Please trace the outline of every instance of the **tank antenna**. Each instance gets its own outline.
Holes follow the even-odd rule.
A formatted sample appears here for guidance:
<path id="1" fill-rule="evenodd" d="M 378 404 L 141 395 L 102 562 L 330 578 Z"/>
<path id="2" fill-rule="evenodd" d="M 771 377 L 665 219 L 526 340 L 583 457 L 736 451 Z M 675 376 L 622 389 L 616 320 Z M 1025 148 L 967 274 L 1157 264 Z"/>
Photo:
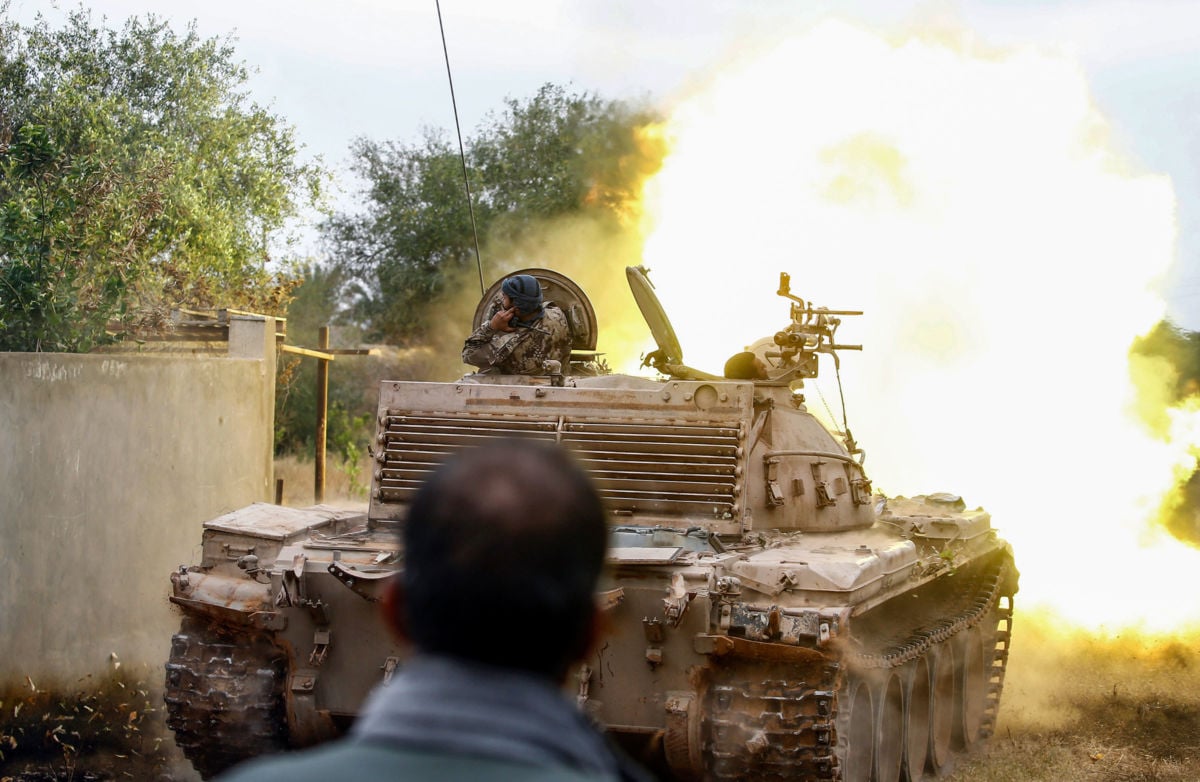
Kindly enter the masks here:
<path id="1" fill-rule="evenodd" d="M 840 359 L 836 353 L 832 353 L 834 361 L 835 370 L 843 419 L 843 437 L 847 450 L 852 454 L 861 452 L 856 443 L 849 429 L 843 387 L 840 375 Z"/>
<path id="2" fill-rule="evenodd" d="M 435 0 L 449 84 L 458 142 L 460 149 L 460 157 L 474 241 L 481 294 L 486 293 L 482 269 L 482 263 L 476 221 L 473 208 L 473 200 L 470 187 L 466 160 L 450 64 L 440 5 L 440 0 Z"/>

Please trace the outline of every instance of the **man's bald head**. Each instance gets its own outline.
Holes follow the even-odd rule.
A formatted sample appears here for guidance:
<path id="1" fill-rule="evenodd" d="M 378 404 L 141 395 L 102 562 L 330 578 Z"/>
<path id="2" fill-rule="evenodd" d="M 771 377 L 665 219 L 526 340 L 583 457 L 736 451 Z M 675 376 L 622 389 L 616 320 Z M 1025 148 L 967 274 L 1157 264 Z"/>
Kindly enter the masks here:
<path id="1" fill-rule="evenodd" d="M 405 557 L 403 580 L 407 632 L 414 643 L 424 651 L 560 677 L 586 650 L 595 611 L 593 594 L 605 555 L 607 527 L 601 502 L 587 477 L 562 448 L 532 441 L 504 440 L 459 453 L 433 474 L 415 497 L 403 530 Z"/>

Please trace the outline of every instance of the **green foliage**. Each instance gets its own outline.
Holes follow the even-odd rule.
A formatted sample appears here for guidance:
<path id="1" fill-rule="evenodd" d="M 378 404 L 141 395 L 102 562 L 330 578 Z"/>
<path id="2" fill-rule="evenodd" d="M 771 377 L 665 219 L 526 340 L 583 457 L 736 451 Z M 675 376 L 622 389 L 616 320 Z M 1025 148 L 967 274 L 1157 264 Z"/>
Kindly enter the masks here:
<path id="1" fill-rule="evenodd" d="M 618 217 L 637 197 L 642 179 L 660 165 L 662 149 L 645 145 L 635 131 L 658 119 L 651 112 L 616 101 L 606 101 L 590 94 L 570 95 L 560 86 L 545 85 L 526 103 L 508 98 L 503 114 L 489 116 L 490 125 L 471 148 L 471 162 L 484 185 L 479 195 L 485 218 L 500 221 L 500 229 L 509 233 L 521 230 L 531 220 L 586 210 Z"/>
<path id="2" fill-rule="evenodd" d="M 366 404 L 363 398 L 365 389 L 354 385 L 360 373 L 346 373 L 342 365 L 363 359 L 349 358 L 332 362 L 328 387 L 328 404 L 326 426 L 326 451 L 329 457 L 337 461 L 350 478 L 352 490 L 361 490 L 359 462 L 373 433 L 374 406 Z M 284 355 L 282 359 L 276 393 L 275 445 L 277 455 L 296 454 L 310 458 L 314 453 L 317 412 L 316 391 L 316 359 Z"/>
<path id="3" fill-rule="evenodd" d="M 355 390 L 349 381 L 358 379 L 358 373 L 342 378 L 342 382 L 335 381 L 339 368 L 335 360 L 329 383 L 329 394 L 326 425 L 326 457 L 337 463 L 348 477 L 352 494 L 362 494 L 367 488 L 361 473 L 361 460 L 366 454 L 366 443 L 370 442 L 373 434 L 374 406 L 364 411 L 361 390 Z M 287 376 L 277 389 L 276 430 L 276 456 L 297 455 L 311 461 L 315 453 L 316 399 L 316 359 L 293 359 L 286 367 Z"/>
<path id="4" fill-rule="evenodd" d="M 146 157 L 128 174 L 95 153 L 68 154 L 45 126 L 28 124 L 17 128 L 14 141 L 0 152 L 1 193 L 0 210 L 0 350 L 86 351 L 103 339 L 107 320 L 127 313 L 125 294 L 139 263 L 134 250 L 162 206 L 156 189 L 166 174 L 161 161 Z"/>
<path id="5" fill-rule="evenodd" d="M 350 490 L 352 494 L 362 494 L 367 487 L 362 480 L 360 461 L 366 452 L 364 444 L 371 439 L 374 415 L 370 412 L 353 415 L 339 402 L 331 405 L 327 419 L 327 448 L 339 461 L 350 482 Z"/>
<path id="6" fill-rule="evenodd" d="M 359 138 L 352 147 L 355 171 L 365 183 L 363 212 L 334 215 L 322 229 L 333 261 L 347 273 L 348 319 L 363 325 L 371 338 L 401 344 L 424 337 L 435 325 L 427 315 L 446 292 L 447 281 L 475 266 L 474 242 L 458 152 L 440 133 L 430 131 L 416 145 Z M 644 144 L 637 131 L 656 119 L 648 110 L 586 94 L 571 94 L 561 87 L 546 84 L 529 101 L 507 100 L 504 113 L 490 115 L 476 135 L 466 140 L 469 174 L 481 242 L 507 240 L 535 221 L 579 213 L 618 223 L 636 197 L 642 179 L 661 163 L 661 149 Z"/>
<path id="7" fill-rule="evenodd" d="M 330 366 L 328 386 L 327 451 L 331 458 L 338 461 L 351 480 L 351 489 L 365 488 L 366 479 L 358 474 L 360 462 L 373 435 L 380 379 L 398 380 L 428 378 L 436 358 L 433 352 L 425 349 L 402 350 L 382 347 L 378 356 L 338 356 Z M 283 354 L 280 359 L 276 398 L 276 455 L 294 454 L 310 460 L 314 451 L 316 419 L 316 359 Z M 288 343 L 306 347 L 318 348 L 318 328 L 334 322 L 345 274 L 337 268 L 310 266 L 303 270 L 302 280 L 288 308 Z M 351 325 L 331 327 L 332 347 L 347 347 L 361 344 L 361 333 Z"/>
<path id="8" fill-rule="evenodd" d="M 328 407 L 326 425 L 326 449 L 330 457 L 338 462 L 349 478 L 352 492 L 360 493 L 367 489 L 362 479 L 360 464 L 372 435 L 375 406 L 375 383 L 362 378 L 362 367 L 365 357 L 345 356 L 332 361 L 328 378 Z M 318 360 L 283 354 L 280 359 L 276 396 L 275 444 L 277 454 L 314 454 L 317 411 L 316 381 Z M 333 322 L 345 276 L 342 270 L 311 265 L 302 270 L 302 279 L 288 308 L 288 342 L 307 347 L 318 347 L 319 328 Z M 357 344 L 359 336 L 343 327 L 337 331 L 341 341 Z"/>
<path id="9" fill-rule="evenodd" d="M 1196 403 L 1186 401 L 1200 394 L 1200 333 L 1183 329 L 1167 320 L 1162 320 L 1145 336 L 1136 340 L 1130 351 L 1135 383 L 1139 396 L 1135 409 L 1154 434 L 1164 439 L 1171 438 L 1171 417 L 1167 408 Z M 1200 547 L 1200 468 L 1195 471 L 1165 496 L 1159 510 L 1158 520 L 1174 537 L 1192 546 Z M 1169 378 L 1171 382 L 1167 388 L 1159 389 L 1157 384 Z M 1194 457 L 1200 458 L 1200 450 L 1193 446 L 1191 450 Z M 1137 359 L 1149 359 L 1148 363 Z"/>
<path id="10" fill-rule="evenodd" d="M 159 320 L 166 305 L 231 306 L 276 312 L 287 296 L 286 276 L 268 271 L 269 249 L 285 241 L 287 221 L 318 200 L 323 173 L 317 167 L 300 163 L 292 130 L 282 119 L 250 101 L 244 88 L 249 75 L 228 41 L 200 38 L 192 26 L 182 36 L 153 16 L 128 21 L 120 31 L 94 25 L 89 12 L 79 8 L 56 30 L 43 18 L 28 29 L 0 19 L 0 276 L 0 350 L 84 350 L 104 339 L 104 324 L 114 317 L 136 327 Z"/>
<path id="11" fill-rule="evenodd" d="M 316 421 L 316 359 L 281 354 L 276 395 L 276 453 L 313 453 Z M 343 277 L 339 270 L 310 266 L 303 270 L 302 280 L 288 308 L 288 343 L 316 349 L 320 327 L 330 323 L 336 311 L 338 293 Z M 335 360 L 331 366 L 329 386 L 329 411 L 327 423 L 327 448 L 345 458 L 357 460 L 357 453 L 349 453 L 350 447 L 342 446 L 340 455 L 338 445 L 359 435 L 364 442 L 370 435 L 361 419 L 364 413 L 357 398 L 362 392 L 353 390 L 339 380 L 346 374 L 340 371 L 344 362 Z"/>
<path id="12" fill-rule="evenodd" d="M 1148 334 L 1137 339 L 1131 349 L 1133 355 L 1166 359 L 1177 373 L 1172 402 L 1177 403 L 1184 398 L 1200 393 L 1200 332 L 1188 331 L 1177 326 L 1168 320 L 1162 320 Z"/>
<path id="13" fill-rule="evenodd" d="M 352 146 L 354 169 L 364 182 L 363 211 L 331 217 L 322 228 L 332 262 L 325 266 L 307 268 L 288 311 L 289 343 L 315 348 L 319 326 L 335 323 L 334 345 L 357 344 L 363 338 L 403 345 L 421 341 L 439 323 L 429 314 L 446 294 L 447 281 L 464 270 L 474 272 L 474 244 L 457 148 L 438 133 L 429 132 L 416 144 L 358 139 Z M 506 239 L 540 218 L 586 213 L 603 220 L 620 221 L 643 176 L 660 162 L 658 151 L 644 149 L 636 133 L 652 117 L 626 105 L 547 86 L 526 102 L 508 101 L 503 115 L 491 116 L 470 144 L 469 164 L 476 214 L 483 238 Z M 340 357 L 330 366 L 327 441 L 330 454 L 352 470 L 371 434 L 379 379 L 427 378 L 436 359 L 428 351 L 394 349 L 379 358 Z M 283 358 L 276 407 L 277 453 L 312 454 L 316 416 L 315 359 Z"/>

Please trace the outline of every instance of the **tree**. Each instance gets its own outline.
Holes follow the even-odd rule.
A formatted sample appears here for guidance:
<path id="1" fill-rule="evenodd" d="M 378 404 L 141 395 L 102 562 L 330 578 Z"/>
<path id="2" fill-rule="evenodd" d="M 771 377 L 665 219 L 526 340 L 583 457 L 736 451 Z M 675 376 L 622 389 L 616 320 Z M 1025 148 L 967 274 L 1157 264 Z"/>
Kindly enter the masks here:
<path id="1" fill-rule="evenodd" d="M 318 166 L 300 162 L 291 126 L 249 99 L 246 89 L 248 72 L 228 40 L 199 38 L 193 25 L 181 36 L 156 17 L 129 20 L 120 31 L 93 24 L 89 11 L 72 11 L 62 29 L 52 29 L 44 18 L 28 28 L 0 19 L 0 303 L 0 350 L 84 350 L 104 339 L 104 325 L 114 317 L 135 325 L 158 321 L 168 305 L 213 306 L 219 304 L 278 312 L 284 307 L 289 274 L 271 271 L 270 250 L 286 240 L 287 222 L 318 201 L 323 175 Z"/>
<path id="2" fill-rule="evenodd" d="M 276 453 L 311 453 L 314 447 L 317 402 L 315 388 L 317 360 L 282 354 L 277 378 L 275 416 Z M 330 324 L 337 309 L 337 294 L 343 283 L 341 270 L 309 264 L 302 270 L 302 280 L 288 306 L 287 315 L 288 341 L 296 345 L 317 346 L 320 327 Z M 329 404 L 331 412 L 329 442 L 336 444 L 346 436 L 338 427 L 351 423 L 361 428 L 360 419 L 364 411 L 358 409 L 353 390 L 338 382 L 342 377 L 340 362 L 335 362 L 331 375 Z M 354 421 L 335 412 L 340 408 L 344 411 L 348 400 L 355 410 Z"/>
<path id="3" fill-rule="evenodd" d="M 430 351 L 380 348 L 378 356 L 338 356 L 329 368 L 328 383 L 327 449 L 349 479 L 352 492 L 363 491 L 368 480 L 360 474 L 360 464 L 372 435 L 378 400 L 379 381 L 428 378 L 433 360 Z M 275 414 L 276 454 L 297 454 L 306 458 L 314 452 L 315 426 L 317 415 L 316 380 L 317 361 L 313 358 L 282 354 L 279 359 Z M 303 269 L 302 280 L 288 306 L 288 342 L 305 346 L 317 346 L 319 328 L 333 323 L 339 304 L 339 294 L 344 284 L 344 273 L 336 267 L 310 264 Z M 330 330 L 333 347 L 346 347 L 361 344 L 360 335 L 353 326 L 341 326 Z"/>
<path id="4" fill-rule="evenodd" d="M 0 210 L 0 350 L 87 350 L 102 338 L 109 317 L 128 313 L 125 296 L 139 261 L 134 250 L 161 209 L 160 186 L 166 174 L 160 160 L 142 160 L 133 174 L 125 173 L 93 153 L 65 155 L 44 125 L 23 125 L 0 156 L 5 199 Z"/>
<path id="5" fill-rule="evenodd" d="M 1130 368 L 1138 393 L 1135 409 L 1152 433 L 1166 441 L 1172 437 L 1172 408 L 1194 409 L 1195 399 L 1200 393 L 1200 332 L 1184 329 L 1164 318 L 1150 332 L 1134 341 L 1130 351 Z M 1172 535 L 1190 545 L 1200 547 L 1200 468 L 1196 470 L 1164 497 L 1159 512 L 1159 521 Z M 1200 450 L 1191 447 L 1192 456 L 1200 458 Z"/>
<path id="6" fill-rule="evenodd" d="M 1136 356 L 1155 357 L 1166 360 L 1174 371 L 1173 385 L 1168 403 L 1177 404 L 1186 397 L 1200 393 L 1200 332 L 1191 331 L 1181 328 L 1168 319 L 1163 319 L 1147 335 L 1137 338 L 1131 348 L 1131 354 Z"/>
<path id="7" fill-rule="evenodd" d="M 332 261 L 348 272 L 348 318 L 364 325 L 370 337 L 400 344 L 425 337 L 430 327 L 428 313 L 445 295 L 448 281 L 475 268 L 475 249 L 458 152 L 440 132 L 428 131 L 418 144 L 357 139 L 352 146 L 353 170 L 364 181 L 362 212 L 335 214 L 321 228 Z M 484 243 L 505 241 L 539 221 L 576 213 L 617 223 L 636 196 L 641 181 L 661 163 L 662 148 L 646 144 L 638 129 L 657 120 L 649 109 L 588 94 L 572 94 L 560 86 L 545 85 L 529 100 L 507 99 L 503 113 L 490 115 L 475 136 L 465 141 L 478 230 Z"/>

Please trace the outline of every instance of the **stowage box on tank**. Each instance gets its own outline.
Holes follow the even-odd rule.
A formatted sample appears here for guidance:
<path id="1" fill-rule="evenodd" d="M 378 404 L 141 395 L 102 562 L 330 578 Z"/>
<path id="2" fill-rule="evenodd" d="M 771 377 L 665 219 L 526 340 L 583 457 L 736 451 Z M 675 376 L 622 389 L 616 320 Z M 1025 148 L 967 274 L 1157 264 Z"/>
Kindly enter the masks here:
<path id="1" fill-rule="evenodd" d="M 778 293 L 790 300 L 790 322 L 778 334 L 753 346 L 747 381 L 712 376 L 690 368 L 643 270 L 637 266 L 627 276 L 659 346 L 647 358 L 662 377 L 656 380 L 596 371 L 596 316 L 582 291 L 559 273 L 528 269 L 569 317 L 577 351 L 569 367 L 548 365 L 546 376 L 469 375 L 452 383 L 382 382 L 370 506 L 366 517 L 319 506 L 303 510 L 256 504 L 204 524 L 202 561 L 171 574 L 172 599 L 185 613 L 167 665 L 168 720 L 182 749 L 203 774 L 210 775 L 246 757 L 330 738 L 351 722 L 369 690 L 402 665 L 402 653 L 375 616 L 386 579 L 403 567 L 394 528 L 423 479 L 450 454 L 488 438 L 530 437 L 556 441 L 572 451 L 594 480 L 612 517 L 609 563 L 598 599 L 608 615 L 609 634 L 567 684 L 584 708 L 625 743 L 657 752 L 656 760 L 682 780 L 915 780 L 945 769 L 956 755 L 975 747 L 994 730 L 1004 676 L 1017 580 L 1010 547 L 992 529 L 989 514 L 948 493 L 889 499 L 875 494 L 849 433 L 831 433 L 807 411 L 797 389 L 817 372 L 819 355 L 851 348 L 834 340 L 843 312 L 818 308 L 792 295 L 785 274 Z M 486 319 L 498 282 L 481 302 L 474 320 Z"/>

